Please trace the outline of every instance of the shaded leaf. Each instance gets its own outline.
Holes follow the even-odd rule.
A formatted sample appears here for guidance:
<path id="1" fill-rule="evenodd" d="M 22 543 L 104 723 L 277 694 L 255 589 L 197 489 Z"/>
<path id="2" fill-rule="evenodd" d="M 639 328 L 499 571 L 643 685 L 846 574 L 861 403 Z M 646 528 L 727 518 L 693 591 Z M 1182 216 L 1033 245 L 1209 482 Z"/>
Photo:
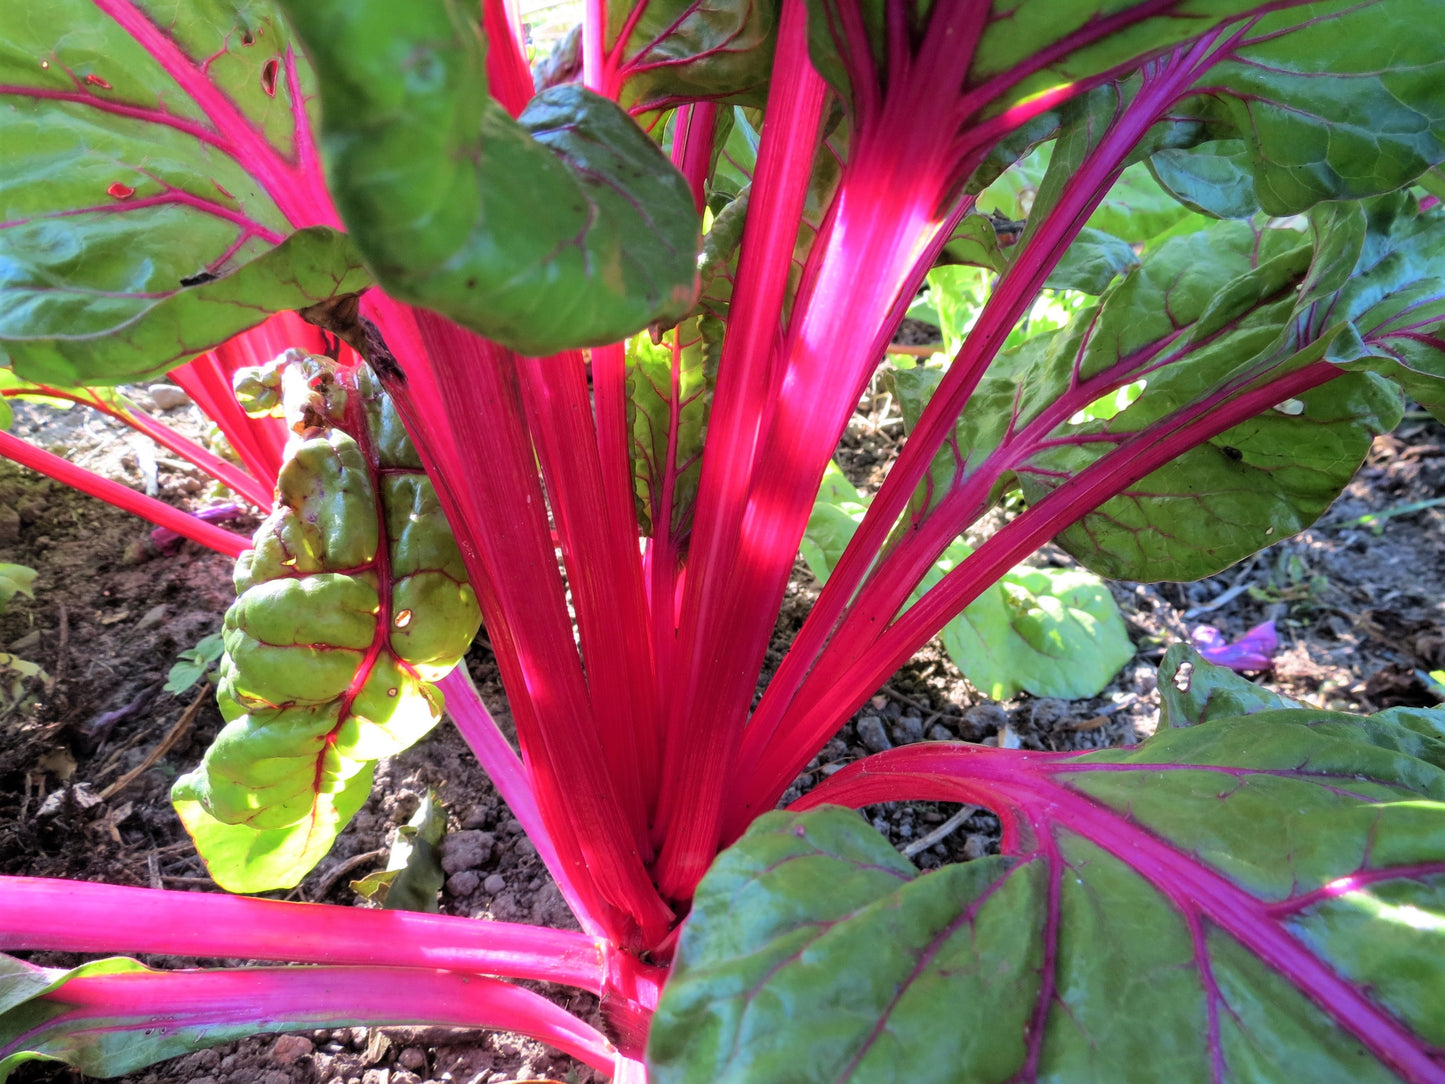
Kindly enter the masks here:
<path id="1" fill-rule="evenodd" d="M 527 355 L 614 342 L 654 322 L 671 323 L 692 308 L 699 224 L 686 181 L 619 106 L 574 84 L 551 87 L 534 98 L 515 122 L 487 93 L 483 41 L 470 8 L 450 0 L 430 0 L 402 8 L 380 0 L 287 3 L 320 75 L 323 110 L 322 144 L 337 205 L 367 263 L 390 295 L 429 308 Z"/>
<path id="2" fill-rule="evenodd" d="M 0 562 L 0 613 L 3 613 L 6 606 L 17 594 L 30 598 L 34 597 L 33 586 L 38 574 L 34 569 L 16 564 Z"/>
<path id="3" fill-rule="evenodd" d="M 603 47 L 613 56 L 619 85 L 617 101 L 634 112 L 662 108 L 693 100 L 738 101 L 761 106 L 766 98 L 776 34 L 777 10 L 774 5 L 747 0 L 712 0 L 706 6 L 690 0 L 611 0 L 606 9 L 607 37 Z M 624 29 L 628 38 L 618 40 Z"/>
<path id="4" fill-rule="evenodd" d="M 1158 685 L 1160 693 L 1160 727 L 1181 728 L 1221 718 L 1248 715 L 1273 709 L 1303 707 L 1298 701 L 1253 683 L 1224 667 L 1210 665 L 1196 650 L 1184 643 L 1170 646 L 1159 666 Z"/>
<path id="5" fill-rule="evenodd" d="M 438 800 L 434 791 L 429 791 L 408 823 L 400 828 L 391 849 L 386 869 L 352 882 L 351 887 L 365 898 L 380 903 L 387 908 L 435 913 L 439 911 L 438 896 L 445 881 L 445 872 L 441 865 L 441 845 L 446 833 L 446 809 Z"/>

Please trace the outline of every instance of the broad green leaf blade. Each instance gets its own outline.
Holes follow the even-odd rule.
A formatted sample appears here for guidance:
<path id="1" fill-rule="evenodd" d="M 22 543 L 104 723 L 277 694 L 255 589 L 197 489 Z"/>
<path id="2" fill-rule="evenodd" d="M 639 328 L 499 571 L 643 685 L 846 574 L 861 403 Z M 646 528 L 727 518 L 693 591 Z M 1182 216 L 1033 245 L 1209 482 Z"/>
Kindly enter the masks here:
<path id="1" fill-rule="evenodd" d="M 1314 213 L 1310 231 L 1227 220 L 1170 240 L 1145 253 L 1141 264 L 1060 330 L 1040 334 L 998 358 L 965 409 L 912 509 L 916 520 L 927 516 L 950 493 L 969 486 L 979 515 L 1015 481 L 1032 504 L 1097 463 L 1126 471 L 1132 448 L 1163 440 L 1243 394 L 1258 396 L 1257 412 L 1201 444 L 1179 436 L 1173 462 L 1131 485 L 1058 536 L 1061 544 L 1097 573 L 1135 579 L 1191 579 L 1212 573 L 1313 522 L 1349 480 L 1375 434 L 1392 427 L 1401 406 L 1398 390 L 1372 373 L 1334 373 L 1345 368 L 1375 369 L 1423 383 L 1438 357 L 1440 274 L 1422 257 L 1442 229 L 1433 215 L 1386 214 L 1382 204 L 1371 219 L 1325 207 Z M 926 370 L 895 374 L 899 398 L 909 424 L 919 416 L 936 380 Z M 1289 382 L 1309 368 L 1324 384 L 1295 397 Z M 1417 367 L 1403 374 L 1396 362 L 1408 355 Z"/>
<path id="2" fill-rule="evenodd" d="M 998 583 L 947 624 L 939 635 L 946 651 L 978 690 L 995 699 L 1006 699 L 1023 691 L 1038 696 L 1079 699 L 1097 695 L 1136 653 L 1111 592 L 1099 578 L 1084 570 L 1019 567 L 1005 574 Z M 968 552 L 960 545 L 956 554 L 946 553 L 939 569 L 949 568 Z"/>
<path id="3" fill-rule="evenodd" d="M 454 0 L 430 0 L 401 7 L 383 0 L 298 2 L 286 5 L 321 76 L 322 142 L 336 203 L 370 269 L 392 296 L 427 307 L 527 355 L 615 342 L 654 322 L 673 323 L 692 308 L 699 226 L 687 183 L 628 115 L 612 102 L 574 85 L 553 86 L 535 97 L 516 122 L 487 93 L 483 45 L 473 9 Z"/>
<path id="4" fill-rule="evenodd" d="M 480 624 L 478 606 L 436 496 L 389 403 L 364 368 L 349 372 L 324 359 L 292 353 L 277 362 L 289 417 L 311 435 L 293 443 L 279 475 L 276 509 L 256 533 L 255 544 L 236 564 L 237 599 L 226 615 L 218 698 L 226 723 L 198 769 L 178 780 L 172 794 L 215 879 L 235 891 L 256 891 L 295 884 L 314 864 L 367 795 L 373 763 L 411 746 L 440 719 L 442 696 L 430 683 L 451 672 Z"/>
<path id="5" fill-rule="evenodd" d="M 251 327 L 268 313 L 302 308 L 367 288 L 371 282 L 348 236 L 323 226 L 301 230 L 217 280 L 148 297 L 97 298 L 92 290 L 56 291 L 51 287 L 11 287 L 0 296 L 26 312 L 20 320 L 2 325 L 12 337 L 4 344 L 16 368 L 30 379 L 68 386 L 113 381 L 134 382 L 152 378 Z M 36 307 L 48 309 L 45 328 L 64 323 L 66 334 L 35 335 L 27 332 Z M 58 276 L 47 270 L 42 277 L 53 282 Z"/>
<path id="6" fill-rule="evenodd" d="M 1098 694 L 1135 652 L 1109 588 L 1087 571 L 1018 567 L 1006 573 L 939 633 L 949 657 L 978 689 L 998 700 L 1026 691 L 1037 696 L 1080 698 Z M 868 503 L 830 460 L 799 550 L 820 584 L 825 583 L 866 512 Z M 913 593 L 914 600 L 972 552 L 961 540 L 951 545 Z"/>
<path id="7" fill-rule="evenodd" d="M 606 6 L 607 37 L 604 46 L 614 69 L 618 102 L 635 113 L 693 100 L 734 101 L 760 106 L 765 102 L 775 43 L 777 11 L 774 5 L 741 0 L 715 0 L 704 7 L 690 0 L 614 0 Z M 618 41 L 625 31 L 626 41 Z"/>
<path id="8" fill-rule="evenodd" d="M 1445 743 L 1390 720 L 1295 708 L 1220 719 L 1161 734 L 1136 749 L 1062 757 L 934 743 L 892 751 L 841 771 L 800 804 L 811 812 L 768 813 L 715 864 L 699 888 L 651 1034 L 648 1062 L 658 1084 L 788 1081 L 927 1082 L 1036 1080 L 1263 1084 L 1306 1079 L 1334 1084 L 1439 1079 L 1445 970 Z M 984 803 L 1004 820 L 1005 855 L 918 875 L 864 820 L 825 801 L 854 805 L 911 797 Z M 1147 1027 L 1139 1026 L 1141 995 L 1147 1003 Z"/>
<path id="9" fill-rule="evenodd" d="M 1445 272 L 1439 259 L 1445 240 L 1445 215 L 1439 207 L 1421 214 L 1411 196 L 1398 194 L 1367 203 L 1368 228 L 1349 282 L 1341 289 L 1334 309 L 1356 322 L 1370 356 L 1350 366 L 1384 374 L 1399 383 L 1407 393 L 1438 418 L 1445 418 Z M 1326 230 L 1337 224 L 1333 215 L 1319 227 Z"/>
<path id="10" fill-rule="evenodd" d="M 333 222 L 318 170 L 308 167 L 310 71 L 296 61 L 274 5 L 256 0 L 206 0 L 180 8 L 151 0 L 122 0 L 104 7 L 81 0 L 41 0 L 0 25 L 0 142 L 8 150 L 0 195 L 0 340 L 22 376 L 68 385 L 118 383 L 160 373 L 282 309 L 304 307 L 369 284 L 346 240 L 324 230 L 282 245 L 296 229 Z"/>
<path id="11" fill-rule="evenodd" d="M 1172 148 L 1157 152 L 1148 159 L 1148 168 L 1159 185 L 1186 206 L 1201 213 L 1220 218 L 1248 218 L 1261 210 L 1254 192 L 1254 176 L 1243 140 L 1214 140 L 1189 148 Z"/>
<path id="12" fill-rule="evenodd" d="M 1445 54 L 1438 35 L 1421 32 L 1439 13 L 1430 0 L 1391 0 L 1364 4 L 1318 4 L 1305 11 L 1284 11 L 1261 17 L 1205 79 L 1207 93 L 1227 122 L 1216 125 L 1216 134 L 1244 139 L 1252 162 L 1256 196 L 1266 212 L 1276 215 L 1299 213 L 1321 201 L 1378 195 L 1400 188 L 1445 159 L 1445 98 L 1439 91 L 1445 76 Z"/>

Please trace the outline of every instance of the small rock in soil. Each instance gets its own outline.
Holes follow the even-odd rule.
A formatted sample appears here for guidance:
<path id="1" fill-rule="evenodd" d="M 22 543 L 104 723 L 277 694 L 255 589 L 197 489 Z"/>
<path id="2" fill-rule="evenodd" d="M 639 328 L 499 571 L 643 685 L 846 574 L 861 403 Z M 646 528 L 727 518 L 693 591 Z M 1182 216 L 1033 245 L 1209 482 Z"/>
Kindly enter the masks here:
<path id="1" fill-rule="evenodd" d="M 313 1053 L 315 1048 L 312 1040 L 300 1035 L 283 1035 L 278 1037 L 272 1047 L 270 1054 L 271 1059 L 280 1065 L 289 1065 Z"/>
<path id="2" fill-rule="evenodd" d="M 181 388 L 168 384 L 157 384 L 149 386 L 147 390 L 151 399 L 159 410 L 169 410 L 186 405 L 191 402 L 190 398 Z"/>
<path id="3" fill-rule="evenodd" d="M 873 752 L 882 752 L 893 747 L 884 729 L 881 719 L 875 715 L 865 715 L 858 720 L 857 727 L 857 732 L 860 739 L 867 749 Z"/>
<path id="4" fill-rule="evenodd" d="M 426 1068 L 427 1060 L 425 1052 L 421 1047 L 408 1047 L 403 1049 L 398 1058 L 399 1063 L 408 1070 L 420 1070 Z"/>
<path id="5" fill-rule="evenodd" d="M 1006 725 L 1008 718 L 1003 708 L 996 703 L 989 702 L 970 706 L 964 713 L 964 721 L 977 732 L 994 732 Z"/>
<path id="6" fill-rule="evenodd" d="M 493 834 L 479 830 L 464 830 L 448 835 L 443 844 L 442 869 L 448 873 L 455 873 L 480 867 L 492 857 L 495 840 Z"/>
<path id="7" fill-rule="evenodd" d="M 464 870 L 450 876 L 446 882 L 446 890 L 449 895 L 460 898 L 472 895 L 479 887 L 482 879 L 480 874 L 473 870 Z"/>
<path id="8" fill-rule="evenodd" d="M 898 744 L 910 744 L 922 741 L 924 737 L 923 723 L 920 717 L 912 715 L 905 715 L 893 726 L 893 739 Z"/>
<path id="9" fill-rule="evenodd" d="M 934 741 L 951 741 L 955 739 L 955 735 L 945 727 L 939 724 L 935 724 L 927 731 L 927 739 Z"/>
<path id="10" fill-rule="evenodd" d="M 506 880 L 500 875 L 495 873 L 486 877 L 483 883 L 483 888 L 486 893 L 494 896 L 505 890 L 507 886 Z"/>

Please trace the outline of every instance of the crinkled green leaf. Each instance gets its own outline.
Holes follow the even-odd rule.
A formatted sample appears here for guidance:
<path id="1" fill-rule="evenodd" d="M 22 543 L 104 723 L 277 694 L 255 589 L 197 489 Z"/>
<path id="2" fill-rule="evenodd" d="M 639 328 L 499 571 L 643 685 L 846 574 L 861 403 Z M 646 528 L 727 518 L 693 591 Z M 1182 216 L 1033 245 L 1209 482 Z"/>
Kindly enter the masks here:
<path id="1" fill-rule="evenodd" d="M 650 1035 L 648 1060 L 656 1084 L 794 1082 L 1117 1081 L 1380 1082 L 1438 1077 L 1445 1022 L 1438 1010 L 1445 995 L 1445 748 L 1440 711 L 1431 735 L 1426 723 L 1294 708 L 1218 719 L 1162 733 L 1135 749 L 1062 757 L 942 743 L 899 748 L 843 770 L 798 804 L 812 811 L 767 813 L 717 861 L 699 886 Z M 823 802 L 864 805 L 887 797 L 963 801 L 992 807 L 1004 823 L 1004 854 L 920 874 L 857 815 Z"/>
<path id="2" fill-rule="evenodd" d="M 279 475 L 277 506 L 236 566 L 237 599 L 226 615 L 218 698 L 226 723 L 197 770 L 179 779 L 172 794 L 216 881 L 235 891 L 254 891 L 297 884 L 367 796 L 373 763 L 407 748 L 434 726 L 443 707 L 441 693 L 430 684 L 453 669 L 480 624 L 478 606 L 434 491 L 390 406 L 365 368 L 350 373 L 325 360 L 295 354 L 279 361 L 289 417 L 304 420 L 309 436 L 293 443 Z"/>
<path id="3" fill-rule="evenodd" d="M 30 598 L 34 598 L 33 587 L 37 574 L 34 569 L 16 564 L 0 562 L 0 613 L 3 613 L 6 606 L 17 594 Z"/>
<path id="4" fill-rule="evenodd" d="M 1202 79 L 1222 121 L 1215 125 L 1215 134 L 1244 139 L 1252 162 L 1257 199 L 1265 211 L 1279 216 L 1301 212 L 1323 200 L 1374 196 L 1399 188 L 1445 158 L 1445 98 L 1439 91 L 1445 76 L 1445 54 L 1435 33 L 1422 32 L 1439 14 L 1431 0 L 1391 0 L 1379 4 L 1332 3 L 1262 16 L 1224 60 Z"/>
<path id="5" fill-rule="evenodd" d="M 381 0 L 298 0 L 285 5 L 321 76 L 322 144 L 334 199 L 369 267 L 392 296 L 430 308 L 528 355 L 614 342 L 654 322 L 671 323 L 692 308 L 699 224 L 686 181 L 619 106 L 576 85 L 553 86 L 535 97 L 516 121 L 488 95 L 483 43 L 473 7 L 451 0 L 431 0 L 400 6 Z"/>
<path id="6" fill-rule="evenodd" d="M 939 633 L 945 650 L 971 682 L 984 693 L 999 700 L 1026 691 L 1034 695 L 1079 698 L 1096 695 L 1135 653 L 1110 590 L 1096 577 L 1084 571 L 1020 566 L 1004 574 Z M 828 465 L 799 550 L 819 583 L 825 583 L 867 510 L 867 503 L 832 461 Z M 951 544 L 914 593 L 917 598 L 972 552 L 962 541 Z"/>
<path id="7" fill-rule="evenodd" d="M 0 144 L 6 147 L 6 168 L 0 181 L 0 340 L 22 376 L 67 385 L 114 383 L 154 376 L 282 309 L 303 307 L 369 284 L 347 239 L 317 225 L 327 220 L 323 195 L 296 155 L 310 125 L 303 102 L 293 100 L 287 65 L 288 34 L 273 5 L 259 0 L 207 0 L 185 5 L 136 0 L 107 11 L 84 0 L 37 0 L 0 27 Z M 310 73 L 301 63 L 294 74 L 304 96 L 310 92 Z"/>
<path id="8" fill-rule="evenodd" d="M 374 765 L 368 762 L 356 773 L 344 778 L 329 777 L 324 785 L 330 789 L 310 794 L 308 815 L 300 821 L 279 827 L 256 827 L 249 823 L 225 823 L 208 813 L 205 801 L 214 797 L 210 771 L 203 775 L 200 770 L 179 777 L 171 791 L 171 801 L 213 880 L 228 892 L 253 893 L 294 887 L 328 853 L 336 838 L 369 798 Z"/>
<path id="9" fill-rule="evenodd" d="M 400 828 L 390 851 L 387 868 L 352 882 L 351 887 L 365 898 L 388 908 L 436 913 L 439 909 L 438 896 L 446 878 L 441 863 L 441 845 L 446 833 L 446 811 L 433 792 L 429 791 L 408 823 Z"/>

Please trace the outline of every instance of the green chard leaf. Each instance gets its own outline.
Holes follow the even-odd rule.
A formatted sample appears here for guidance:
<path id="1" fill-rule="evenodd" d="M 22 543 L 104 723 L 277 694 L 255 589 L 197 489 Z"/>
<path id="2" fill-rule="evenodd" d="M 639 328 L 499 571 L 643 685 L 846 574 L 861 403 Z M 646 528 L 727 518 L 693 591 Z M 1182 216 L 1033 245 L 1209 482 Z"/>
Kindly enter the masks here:
<path id="1" fill-rule="evenodd" d="M 606 5 L 607 37 L 603 45 L 618 84 L 618 102 L 635 113 L 699 99 L 761 106 L 765 102 L 776 36 L 777 7 L 748 0 L 715 0 L 704 7 L 689 0 L 614 0 Z M 625 31 L 626 42 L 617 39 Z"/>
<path id="2" fill-rule="evenodd" d="M 389 403 L 366 368 L 348 372 L 328 361 L 295 353 L 281 360 L 288 412 L 309 434 L 292 445 L 279 476 L 277 506 L 235 568 L 238 598 L 226 615 L 218 697 L 226 724 L 197 770 L 178 779 L 171 795 L 215 880 L 235 892 L 296 885 L 367 798 L 374 761 L 411 746 L 439 720 L 442 696 L 431 684 L 454 668 L 480 625 L 478 606 L 434 492 Z"/>
<path id="3" fill-rule="evenodd" d="M 1127 452 L 1107 458 L 1131 440 L 1183 426 L 1243 394 L 1263 398 L 1311 365 L 1328 380 L 1297 396 L 1285 389 L 1253 416 L 1190 448 L 1182 441 L 1173 461 L 1131 484 L 1059 535 L 1057 541 L 1092 570 L 1114 578 L 1187 580 L 1210 574 L 1314 522 L 1349 480 L 1376 433 L 1392 428 L 1401 408 L 1399 389 L 1370 370 L 1386 373 L 1426 399 L 1440 388 L 1441 282 L 1423 255 L 1445 238 L 1445 216 L 1416 214 L 1412 200 L 1385 196 L 1369 213 L 1325 205 L 1313 212 L 1309 230 L 1224 220 L 1154 247 L 1095 304 L 1078 311 L 1064 328 L 1037 335 L 997 359 L 968 404 L 914 503 L 913 516 L 922 519 L 958 486 L 974 487 L 976 517 L 1014 484 L 1032 505 L 1097 462 L 1126 466 Z M 894 374 L 898 398 L 911 428 L 938 379 L 916 370 Z"/>
<path id="4" fill-rule="evenodd" d="M 1445 76 L 1445 59 L 1437 35 L 1420 32 L 1438 13 L 1431 0 L 1390 0 L 1384 3 L 1331 3 L 1262 15 L 1200 83 L 1211 136 L 1228 141 L 1221 148 L 1236 165 L 1209 167 L 1215 179 L 1235 188 L 1231 175 L 1240 158 L 1239 139 L 1252 167 L 1256 199 L 1265 211 L 1278 216 L 1299 213 L 1322 201 L 1380 195 L 1405 185 L 1445 159 L 1445 98 L 1439 91 Z"/>
<path id="5" fill-rule="evenodd" d="M 699 886 L 649 1038 L 649 1068 L 657 1084 L 739 1084 L 761 1080 L 929 1084 L 961 1081 L 1273 1082 L 1305 1079 L 1336 1084 L 1435 1078 L 1445 1029 L 1438 1007 L 1445 996 L 1445 712 L 1368 717 L 1296 708 L 1210 718 L 1161 733 L 1135 749 L 1058 757 L 937 742 L 890 751 L 840 771 L 790 811 L 766 814 L 717 861 Z M 983 803 L 1004 821 L 1004 854 L 921 874 L 858 815 L 825 802 L 861 806 L 887 797 Z"/>
<path id="6" fill-rule="evenodd" d="M 283 309 L 298 309 L 365 288 L 371 282 L 348 239 L 326 225 L 333 219 L 318 169 L 304 167 L 311 129 L 305 103 L 312 93 L 310 71 L 298 62 L 274 6 L 259 0 L 207 0 L 183 6 L 140 0 L 105 9 L 82 0 L 40 0 L 0 24 L 0 141 L 8 154 L 0 194 L 0 344 L 21 376 L 64 386 L 117 383 L 153 377 Z"/>
<path id="7" fill-rule="evenodd" d="M 1037 696 L 1080 698 L 1096 695 L 1135 654 L 1121 615 L 1106 585 L 1093 574 L 1079 570 L 1019 566 L 1007 572 L 938 634 L 946 651 L 967 678 L 987 695 L 999 700 L 1026 691 Z M 867 502 L 830 460 L 800 547 L 801 554 L 820 584 L 825 583 L 867 510 Z M 917 599 L 973 551 L 960 540 L 949 547 L 912 595 Z"/>
<path id="8" fill-rule="evenodd" d="M 433 309 L 524 354 L 542 355 L 568 348 L 613 343 L 656 321 L 669 325 L 693 307 L 699 225 L 688 184 L 635 122 L 614 103 L 573 84 L 550 87 L 537 95 L 515 121 L 488 93 L 483 40 L 472 8 L 452 0 L 430 0 L 402 7 L 379 0 L 286 3 L 321 77 L 322 149 L 338 208 L 370 269 L 393 297 Z"/>
<path id="9" fill-rule="evenodd" d="M 434 792 L 428 792 L 407 824 L 401 827 L 392 846 L 386 868 L 351 883 L 352 888 L 360 895 L 387 908 L 435 913 L 439 912 L 438 897 L 447 876 L 441 864 L 441 845 L 446 833 L 446 811 Z"/>

